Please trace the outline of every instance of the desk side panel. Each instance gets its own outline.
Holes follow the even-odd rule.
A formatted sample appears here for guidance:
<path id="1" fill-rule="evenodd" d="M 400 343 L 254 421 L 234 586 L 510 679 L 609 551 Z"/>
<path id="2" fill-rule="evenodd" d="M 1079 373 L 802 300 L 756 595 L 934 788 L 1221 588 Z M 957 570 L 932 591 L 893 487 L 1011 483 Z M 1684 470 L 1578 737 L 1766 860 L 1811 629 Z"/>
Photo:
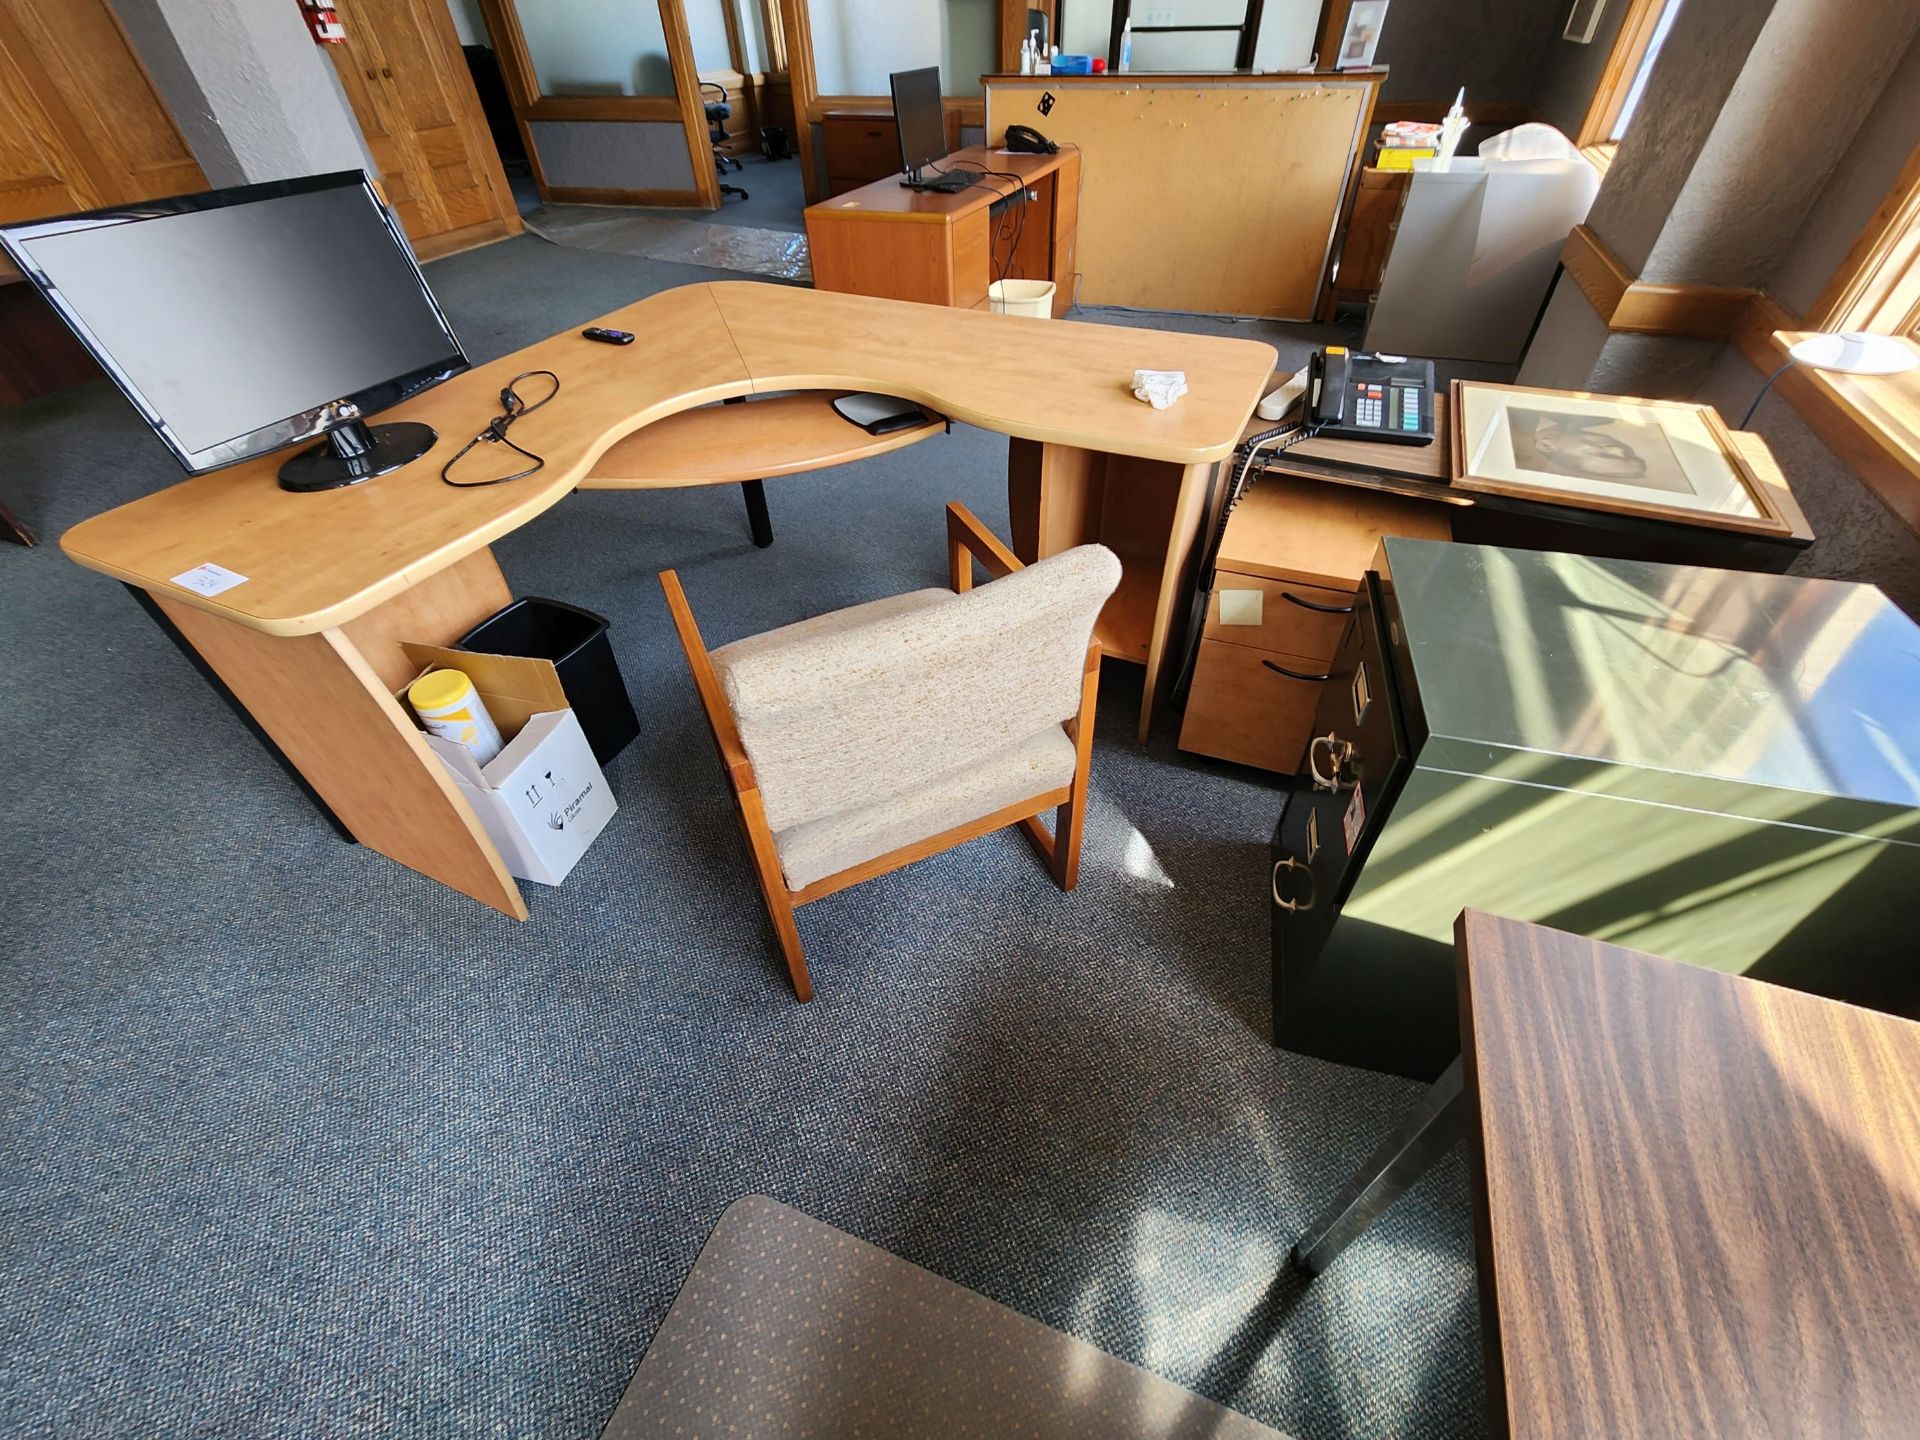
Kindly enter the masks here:
<path id="1" fill-rule="evenodd" d="M 846 217 L 817 222 L 809 211 L 807 229 L 815 290 L 946 305 L 955 303 L 952 226 L 946 223 L 915 223 L 877 217 L 866 219 Z"/>
<path id="2" fill-rule="evenodd" d="M 360 842 L 515 919 L 526 919 L 526 907 L 499 854 L 442 765 L 350 639 L 340 632 L 274 637 L 157 594 L 154 601 Z"/>

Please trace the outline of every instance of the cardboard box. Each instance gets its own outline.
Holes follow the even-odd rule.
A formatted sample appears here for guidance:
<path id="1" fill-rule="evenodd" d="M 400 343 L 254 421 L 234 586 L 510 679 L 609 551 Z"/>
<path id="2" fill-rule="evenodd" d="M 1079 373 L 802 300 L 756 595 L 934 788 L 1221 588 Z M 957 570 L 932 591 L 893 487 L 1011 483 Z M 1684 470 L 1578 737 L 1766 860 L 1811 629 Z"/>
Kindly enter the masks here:
<path id="1" fill-rule="evenodd" d="M 507 742 L 500 754 L 484 767 L 477 766 L 467 748 L 428 733 L 423 738 L 442 760 L 515 877 L 548 885 L 560 884 L 618 808 L 561 686 L 554 664 L 545 660 L 475 653 L 407 643 L 401 648 L 421 670 L 451 668 L 467 673 Z"/>

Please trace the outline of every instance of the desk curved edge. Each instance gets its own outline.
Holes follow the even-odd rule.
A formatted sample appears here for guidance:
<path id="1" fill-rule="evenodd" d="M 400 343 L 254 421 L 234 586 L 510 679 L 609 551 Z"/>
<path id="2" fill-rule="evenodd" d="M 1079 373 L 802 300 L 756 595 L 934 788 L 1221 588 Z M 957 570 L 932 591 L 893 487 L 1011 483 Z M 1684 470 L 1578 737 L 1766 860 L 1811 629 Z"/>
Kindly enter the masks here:
<path id="1" fill-rule="evenodd" d="M 750 281 L 702 283 L 661 292 L 590 322 L 637 333 L 635 345 L 597 346 L 571 330 L 474 369 L 383 413 L 380 420 L 422 420 L 440 432 L 436 446 L 414 465 L 362 485 L 308 495 L 283 493 L 275 480 L 284 453 L 198 476 L 81 522 L 61 536 L 61 549 L 78 564 L 267 634 L 291 636 L 337 628 L 519 528 L 589 480 L 602 456 L 627 436 L 669 416 L 738 396 L 789 390 L 884 390 L 974 425 L 1024 439 L 1184 464 L 1212 462 L 1230 454 L 1276 360 L 1264 342 L 984 314 Z M 547 460 L 539 476 L 497 487 L 454 489 L 440 482 L 441 467 L 498 411 L 498 392 L 515 374 L 550 368 L 564 381 L 557 402 L 518 421 L 512 439 Z M 1134 368 L 1185 369 L 1193 389 L 1172 409 L 1156 412 L 1133 398 L 1128 387 Z M 180 586 L 171 578 L 209 561 L 249 578 L 214 598 Z"/>

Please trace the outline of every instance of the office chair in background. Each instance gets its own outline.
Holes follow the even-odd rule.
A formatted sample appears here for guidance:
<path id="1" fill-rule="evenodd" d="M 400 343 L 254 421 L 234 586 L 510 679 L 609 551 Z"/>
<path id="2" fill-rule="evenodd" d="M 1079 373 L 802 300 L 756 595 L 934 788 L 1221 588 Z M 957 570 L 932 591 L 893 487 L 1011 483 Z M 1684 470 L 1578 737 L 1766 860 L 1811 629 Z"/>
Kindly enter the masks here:
<path id="1" fill-rule="evenodd" d="M 718 175 L 724 177 L 730 163 L 736 172 L 745 169 L 741 161 L 721 148 L 728 140 L 724 122 L 732 116 L 725 87 L 717 82 L 701 81 L 700 86 L 703 96 L 705 117 L 709 125 L 709 136 Z M 725 183 L 723 178 L 720 188 L 723 198 L 729 194 L 737 195 L 744 200 L 749 198 L 748 192 L 740 187 Z M 717 98 L 705 98 L 708 91 L 717 92 Z"/>

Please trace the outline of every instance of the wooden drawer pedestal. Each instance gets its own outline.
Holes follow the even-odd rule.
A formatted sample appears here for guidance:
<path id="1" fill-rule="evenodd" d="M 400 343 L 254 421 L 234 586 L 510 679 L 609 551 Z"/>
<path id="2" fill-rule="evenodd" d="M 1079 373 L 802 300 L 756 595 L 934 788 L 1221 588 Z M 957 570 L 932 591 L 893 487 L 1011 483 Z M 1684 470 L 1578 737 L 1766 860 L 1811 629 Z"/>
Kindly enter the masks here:
<path id="1" fill-rule="evenodd" d="M 1444 507 L 1300 479 L 1273 477 L 1254 485 L 1235 510 L 1224 539 L 1179 739 L 1180 749 L 1279 773 L 1293 773 L 1306 743 L 1321 690 L 1316 677 L 1325 674 L 1349 622 L 1345 613 L 1383 535 L 1399 535 L 1446 540 L 1451 533 Z"/>

